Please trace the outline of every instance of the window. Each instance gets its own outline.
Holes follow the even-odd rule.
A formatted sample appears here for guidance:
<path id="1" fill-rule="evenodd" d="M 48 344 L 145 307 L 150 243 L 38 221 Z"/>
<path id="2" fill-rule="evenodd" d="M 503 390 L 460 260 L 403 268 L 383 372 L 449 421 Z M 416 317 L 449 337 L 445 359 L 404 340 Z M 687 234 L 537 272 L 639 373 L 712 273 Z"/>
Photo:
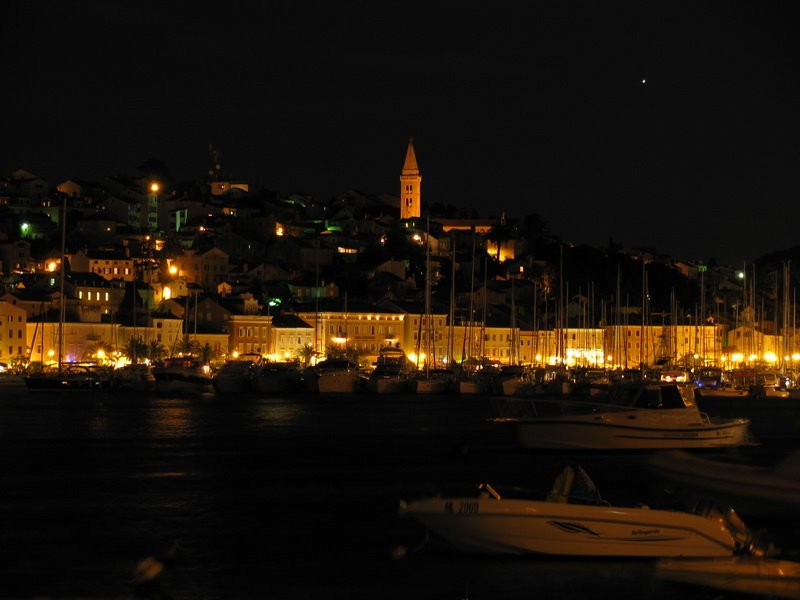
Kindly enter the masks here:
<path id="1" fill-rule="evenodd" d="M 239 337 L 244 337 L 244 333 L 245 331 L 244 327 L 239 327 Z"/>

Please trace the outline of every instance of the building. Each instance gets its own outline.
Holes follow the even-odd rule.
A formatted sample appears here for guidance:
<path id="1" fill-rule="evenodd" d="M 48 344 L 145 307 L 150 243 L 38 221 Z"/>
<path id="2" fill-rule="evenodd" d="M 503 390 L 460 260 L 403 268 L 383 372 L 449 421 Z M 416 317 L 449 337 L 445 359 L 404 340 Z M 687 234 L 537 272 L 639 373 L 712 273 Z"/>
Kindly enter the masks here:
<path id="1" fill-rule="evenodd" d="M 4 300 L 0 300 L 0 362 L 9 362 L 16 357 L 27 357 L 27 337 L 26 333 L 27 321 L 27 315 L 25 309 L 21 308 L 10 302 Z"/>
<path id="2" fill-rule="evenodd" d="M 271 359 L 281 361 L 299 358 L 303 348 L 309 346 L 313 347 L 313 326 L 296 316 L 289 314 L 281 314 L 273 317 L 271 325 L 273 334 L 272 340 L 273 344 L 270 354 Z"/>
<path id="3" fill-rule="evenodd" d="M 79 250 L 72 255 L 68 257 L 71 271 L 75 272 L 94 273 L 107 280 L 121 279 L 127 281 L 133 281 L 135 277 L 134 260 L 122 250 L 90 250 Z"/>
<path id="4" fill-rule="evenodd" d="M 170 274 L 172 271 L 171 267 L 175 266 L 177 270 L 173 275 L 183 278 L 189 284 L 196 284 L 208 290 L 216 289 L 217 285 L 226 279 L 229 268 L 229 255 L 218 248 L 214 247 L 204 252 L 198 253 L 193 250 L 187 250 L 182 254 L 169 261 Z"/>
<path id="5" fill-rule="evenodd" d="M 329 299 L 320 302 L 319 310 L 304 308 L 298 309 L 294 314 L 312 327 L 312 344 L 319 358 L 324 357 L 328 349 L 338 348 L 344 351 L 358 354 L 360 362 L 364 365 L 372 364 L 377 360 L 381 347 L 400 345 L 407 353 L 411 351 L 406 335 L 405 320 L 407 315 L 400 309 L 379 308 L 369 305 L 355 302 L 346 307 L 339 299 Z"/>
<path id="6" fill-rule="evenodd" d="M 412 219 L 421 217 L 421 177 L 415 154 L 412 138 L 409 142 L 403 167 L 400 177 L 400 219 Z"/>

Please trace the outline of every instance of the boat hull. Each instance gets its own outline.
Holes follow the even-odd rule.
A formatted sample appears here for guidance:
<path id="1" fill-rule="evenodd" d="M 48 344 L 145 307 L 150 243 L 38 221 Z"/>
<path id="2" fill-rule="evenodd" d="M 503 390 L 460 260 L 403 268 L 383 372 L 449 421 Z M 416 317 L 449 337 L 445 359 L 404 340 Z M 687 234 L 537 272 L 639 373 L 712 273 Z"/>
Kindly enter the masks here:
<path id="1" fill-rule="evenodd" d="M 704 586 L 741 594 L 754 594 L 776 598 L 786 598 L 795 599 L 800 597 L 800 563 L 782 560 L 746 557 L 688 560 L 667 559 L 659 561 L 657 568 L 658 576 L 663 580 Z"/>
<path id="2" fill-rule="evenodd" d="M 570 556 L 639 557 L 730 557 L 736 548 L 736 540 L 723 525 L 721 517 L 706 517 L 694 514 L 636 508 L 627 508 L 512 499 L 454 498 L 437 497 L 410 503 L 403 511 L 462 552 L 486 554 L 538 554 Z"/>
<path id="3" fill-rule="evenodd" d="M 446 379 L 430 378 L 418 378 L 413 381 L 413 391 L 418 395 L 427 395 L 444 394 L 450 392 L 450 383 Z"/>
<path id="4" fill-rule="evenodd" d="M 666 426 L 634 425 L 633 420 L 626 422 L 611 422 L 599 418 L 595 420 L 581 419 L 548 419 L 513 420 L 517 440 L 523 447 L 545 449 L 614 449 L 645 450 L 732 447 L 747 443 L 748 421 L 743 419 L 723 423 L 692 426 Z"/>
<path id="5" fill-rule="evenodd" d="M 366 383 L 366 388 L 368 392 L 378 394 L 395 394 L 406 393 L 409 389 L 407 377 L 378 377 L 368 379 Z"/>
<path id="6" fill-rule="evenodd" d="M 649 466 L 659 477 L 667 480 L 682 493 L 689 495 L 693 499 L 706 498 L 734 505 L 739 513 L 763 518 L 792 517 L 800 513 L 800 482 L 796 476 L 800 471 L 800 450 L 785 459 L 783 464 L 771 469 L 725 461 L 715 460 L 682 451 L 656 453 L 649 461 Z"/>
<path id="7" fill-rule="evenodd" d="M 325 394 L 330 393 L 355 393 L 358 389 L 360 381 L 360 375 L 356 372 L 346 372 L 328 372 L 320 374 L 316 377 L 312 378 L 309 385 L 309 391 Z"/>
<path id="8" fill-rule="evenodd" d="M 32 376 L 23 378 L 25 386 L 29 392 L 40 393 L 56 392 L 60 393 L 67 392 L 81 393 L 103 391 L 107 391 L 113 389 L 110 378 L 76 377 L 67 375 L 65 376 Z"/>

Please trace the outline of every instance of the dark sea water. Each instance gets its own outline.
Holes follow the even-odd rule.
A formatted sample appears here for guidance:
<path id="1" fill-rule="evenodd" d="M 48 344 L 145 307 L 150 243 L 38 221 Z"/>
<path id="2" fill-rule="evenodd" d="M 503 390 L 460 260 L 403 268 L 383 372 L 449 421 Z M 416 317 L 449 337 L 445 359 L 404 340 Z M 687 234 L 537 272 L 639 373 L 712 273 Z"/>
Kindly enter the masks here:
<path id="1" fill-rule="evenodd" d="M 136 595 L 131 576 L 138 562 L 153 555 L 167 564 L 159 589 L 169 598 L 350 598 L 441 599 L 628 598 L 681 599 L 727 597 L 722 592 L 658 581 L 652 561 L 482 557 L 463 555 L 433 540 L 424 545 L 424 531 L 397 515 L 398 500 L 422 496 L 451 485 L 484 481 L 547 489 L 565 461 L 582 464 L 608 501 L 658 503 L 661 486 L 643 466 L 646 454 L 544 454 L 518 448 L 509 430 L 491 422 L 494 400 L 478 397 L 354 396 L 218 397 L 174 398 L 127 394 L 73 397 L 29 394 L 23 389 L 2 388 L 0 396 L 0 598 L 124 598 Z M 787 558 L 800 561 L 800 521 L 771 521 Z M 784 445 L 727 452 L 755 453 L 742 459 L 772 460 L 791 449 Z M 408 549 L 405 559 L 392 557 L 399 545 Z"/>

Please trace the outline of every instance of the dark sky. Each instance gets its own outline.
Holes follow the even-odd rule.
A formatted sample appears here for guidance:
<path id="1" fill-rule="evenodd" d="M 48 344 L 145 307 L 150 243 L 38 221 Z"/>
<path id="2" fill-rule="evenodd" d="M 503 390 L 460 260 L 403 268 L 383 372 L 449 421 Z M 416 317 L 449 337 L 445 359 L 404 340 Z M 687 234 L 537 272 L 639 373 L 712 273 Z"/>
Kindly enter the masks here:
<path id="1" fill-rule="evenodd" d="M 408 138 L 413 135 L 422 174 L 424 199 L 478 209 L 481 215 L 540 213 L 554 232 L 575 243 L 645 245 L 676 257 L 738 263 L 797 243 L 799 235 L 797 22 L 791 18 L 790 4 L 770 2 L 586 2 L 472 3 L 303 2 L 12 2 L 5 3 L 0 28 L 4 115 L 0 148 L 0 174 L 22 166 L 55 184 L 69 176 L 95 180 L 112 173 L 132 173 L 148 157 L 163 159 L 180 179 L 201 178 L 209 167 L 209 142 L 220 151 L 226 174 L 286 192 L 307 192 L 325 198 L 349 189 L 398 194 L 399 174 Z"/>

